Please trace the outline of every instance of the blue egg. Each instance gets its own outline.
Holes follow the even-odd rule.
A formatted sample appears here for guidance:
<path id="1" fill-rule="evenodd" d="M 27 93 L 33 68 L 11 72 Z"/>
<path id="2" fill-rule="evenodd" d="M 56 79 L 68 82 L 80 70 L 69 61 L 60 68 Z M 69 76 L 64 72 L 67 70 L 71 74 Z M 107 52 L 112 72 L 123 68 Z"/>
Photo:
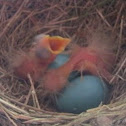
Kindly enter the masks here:
<path id="1" fill-rule="evenodd" d="M 56 59 L 49 65 L 49 69 L 54 69 L 58 68 L 63 65 L 68 61 L 70 56 L 66 54 L 60 54 L 58 55 L 57 55 Z"/>
<path id="2" fill-rule="evenodd" d="M 66 63 L 67 63 L 68 60 L 69 62 L 70 55 L 66 54 L 61 54 L 57 55 L 56 59 L 50 64 L 48 68 L 51 69 L 55 69 L 60 67 Z M 76 77 L 80 74 L 78 71 L 72 71 L 68 79 L 70 81 Z"/>
<path id="3" fill-rule="evenodd" d="M 58 96 L 56 96 L 56 105 L 59 111 L 62 112 L 73 113 L 77 114 L 92 108 L 98 107 L 102 101 L 103 104 L 108 98 L 109 96 L 109 90 L 105 82 L 98 77 L 90 75 L 86 75 L 82 77 L 78 77 L 74 79 L 62 90 Z"/>

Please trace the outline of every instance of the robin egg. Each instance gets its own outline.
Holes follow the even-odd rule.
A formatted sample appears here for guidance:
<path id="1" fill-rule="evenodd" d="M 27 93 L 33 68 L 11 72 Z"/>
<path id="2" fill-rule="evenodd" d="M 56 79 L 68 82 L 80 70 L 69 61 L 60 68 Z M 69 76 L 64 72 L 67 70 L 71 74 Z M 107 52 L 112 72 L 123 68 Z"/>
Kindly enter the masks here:
<path id="1" fill-rule="evenodd" d="M 73 113 L 77 114 L 85 111 L 92 108 L 98 107 L 101 103 L 105 103 L 109 96 L 109 89 L 105 82 L 100 78 L 96 76 L 90 75 L 86 75 L 82 77 L 79 77 L 81 76 L 75 78 L 70 81 L 70 84 L 69 84 L 60 92 L 59 93 L 56 97 L 56 103 L 57 109 L 61 112 Z"/>
<path id="2" fill-rule="evenodd" d="M 70 56 L 65 54 L 60 54 L 58 55 L 57 55 L 55 60 L 49 65 L 49 69 L 55 69 L 61 66 L 67 62 L 68 61 Z"/>

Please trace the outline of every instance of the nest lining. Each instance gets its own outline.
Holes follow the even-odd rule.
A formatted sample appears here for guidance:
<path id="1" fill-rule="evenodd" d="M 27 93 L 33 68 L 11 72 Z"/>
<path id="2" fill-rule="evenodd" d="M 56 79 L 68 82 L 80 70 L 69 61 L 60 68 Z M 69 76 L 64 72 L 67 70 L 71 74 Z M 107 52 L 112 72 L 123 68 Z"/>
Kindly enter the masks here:
<path id="1" fill-rule="evenodd" d="M 77 125 L 88 125 L 99 126 L 104 123 L 108 123 L 108 125 L 125 125 L 126 103 L 126 98 L 125 100 L 126 92 L 126 67 L 125 69 L 126 63 L 126 44 L 125 39 L 126 41 L 125 27 L 126 29 L 125 4 L 123 2 L 115 0 L 111 1 L 112 0 L 97 1 L 93 0 L 89 1 L 78 0 L 70 1 L 63 1 L 53 0 L 55 1 L 45 0 L 42 1 L 38 0 L 23 0 L 25 1 L 15 0 L 11 1 L 5 0 L 1 0 L 0 3 L 0 44 L 0 91 L 0 120 L 6 120 L 6 123 L 17 126 L 27 125 L 65 125 L 63 126 L 70 125 L 68 126 Z M 101 106 L 97 108 L 92 109 L 78 115 L 71 114 L 65 113 L 59 113 L 49 107 L 52 101 L 47 100 L 46 104 L 39 104 L 44 102 L 40 95 L 43 91 L 41 88 L 33 86 L 32 80 L 28 83 L 14 76 L 9 66 L 10 62 L 10 58 L 16 51 L 23 50 L 27 50 L 31 45 L 34 36 L 41 33 L 53 35 L 60 35 L 64 37 L 69 37 L 76 41 L 79 45 L 85 45 L 85 29 L 89 29 L 90 25 L 95 20 L 103 23 L 104 30 L 108 31 L 116 36 L 118 47 L 116 51 L 117 62 L 114 66 L 113 74 L 113 78 L 110 83 L 113 84 L 113 87 L 110 100 L 110 104 Z M 5 121 L 1 121 L 1 125 L 6 125 Z"/>

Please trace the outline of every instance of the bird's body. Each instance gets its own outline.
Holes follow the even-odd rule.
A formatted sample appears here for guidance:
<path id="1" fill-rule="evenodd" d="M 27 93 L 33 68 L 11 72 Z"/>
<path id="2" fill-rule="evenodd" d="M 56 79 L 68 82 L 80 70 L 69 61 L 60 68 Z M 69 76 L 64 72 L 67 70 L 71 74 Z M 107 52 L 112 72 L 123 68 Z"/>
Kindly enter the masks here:
<path id="1" fill-rule="evenodd" d="M 30 74 L 31 78 L 32 76 L 33 81 L 38 81 L 42 76 L 45 71 L 50 63 L 55 59 L 56 55 L 63 51 L 68 44 L 69 44 L 70 40 L 71 39 L 66 38 L 58 37 L 60 36 L 55 36 L 51 37 L 47 35 L 43 36 L 44 35 L 40 36 L 39 34 L 39 40 L 37 37 L 37 41 L 31 49 L 29 49 L 29 51 L 21 53 L 20 55 L 16 56 L 15 60 L 13 62 L 13 68 L 15 75 L 16 75 L 21 78 L 26 80 L 28 79 L 27 75 Z"/>
<path id="2" fill-rule="evenodd" d="M 50 58 L 47 60 L 42 60 L 38 58 L 32 54 L 33 55 L 29 54 L 31 55 L 27 54 L 22 55 L 24 56 L 20 55 L 22 56 L 16 60 L 18 61 L 14 64 L 13 70 L 14 68 L 14 73 L 19 77 L 26 80 L 28 79 L 27 76 L 29 73 L 30 75 L 31 76 L 33 81 L 36 81 L 40 79 L 38 78 L 42 78 L 41 77 L 46 69 L 47 69 L 49 63 L 53 61 L 55 59 L 56 55 L 52 55 L 51 58 Z"/>
<path id="3" fill-rule="evenodd" d="M 78 70 L 82 72 L 83 71 L 87 71 L 94 75 L 101 76 L 107 80 L 109 80 L 111 78 L 111 74 L 109 73 L 113 67 L 114 60 L 115 58 L 114 59 L 114 54 L 110 53 L 107 52 L 107 53 L 100 51 L 99 50 L 94 48 L 90 48 L 90 46 L 86 47 L 78 47 L 78 51 L 77 49 L 76 52 L 75 51 L 73 55 L 74 59 L 73 62 L 77 62 L 75 61 L 78 60 L 78 62 L 73 69 Z"/>
<path id="4" fill-rule="evenodd" d="M 112 49 L 111 45 L 112 44 L 107 41 L 103 40 L 101 36 L 98 34 L 97 33 L 90 41 L 92 42 L 89 42 L 87 47 L 82 47 L 75 45 L 71 50 L 71 55 L 69 61 L 67 62 L 62 66 L 54 70 L 48 70 L 46 74 L 45 73 L 44 81 L 43 83 L 46 89 L 51 92 L 55 92 L 54 93 L 59 91 L 66 86 L 68 79 L 69 76 L 72 71 L 77 71 L 82 72 L 87 71 L 91 74 L 93 75 L 100 76 L 108 81 L 110 80 L 112 76 L 111 72 L 115 61 L 115 56 Z M 99 37 L 100 36 L 99 40 L 97 37 Z"/>

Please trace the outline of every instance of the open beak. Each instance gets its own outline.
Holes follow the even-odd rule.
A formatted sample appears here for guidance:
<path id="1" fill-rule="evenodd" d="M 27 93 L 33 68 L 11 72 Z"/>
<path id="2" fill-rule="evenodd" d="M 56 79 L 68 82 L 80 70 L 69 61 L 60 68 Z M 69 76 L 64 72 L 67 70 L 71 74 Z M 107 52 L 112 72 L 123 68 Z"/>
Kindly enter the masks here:
<path id="1" fill-rule="evenodd" d="M 45 35 L 43 39 L 43 43 L 42 43 L 44 47 L 48 49 L 51 53 L 56 54 L 58 54 L 62 52 L 63 50 L 64 52 L 65 47 L 69 44 L 71 40 L 69 38 L 65 38 L 58 36 L 53 36 Z"/>

